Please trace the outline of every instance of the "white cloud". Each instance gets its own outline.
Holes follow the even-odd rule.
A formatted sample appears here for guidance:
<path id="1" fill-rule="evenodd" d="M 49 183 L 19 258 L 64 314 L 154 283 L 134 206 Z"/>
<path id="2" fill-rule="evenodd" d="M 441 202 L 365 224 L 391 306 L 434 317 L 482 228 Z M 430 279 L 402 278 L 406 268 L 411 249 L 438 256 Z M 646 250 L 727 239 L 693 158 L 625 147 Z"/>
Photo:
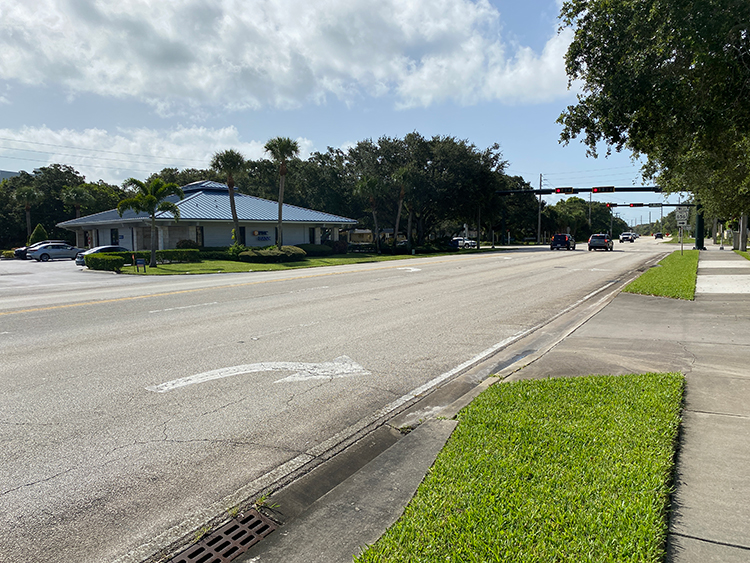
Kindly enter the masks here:
<path id="1" fill-rule="evenodd" d="M 298 0 L 217 0 L 213 3 L 200 0 L 125 0 L 105 3 L 92 0 L 8 0 L 0 10 L 0 78 L 28 84 L 61 86 L 72 94 L 84 92 L 149 101 L 161 114 L 203 105 L 216 105 L 234 109 L 272 107 L 287 108 L 325 101 L 330 95 L 350 103 L 363 96 L 395 95 L 402 106 L 426 106 L 448 100 L 467 105 L 489 100 L 515 103 L 550 99 L 567 94 L 562 58 L 569 37 L 552 35 L 543 53 L 502 43 L 500 13 L 486 0 L 320 0 L 313 2 Z"/>
<path id="2" fill-rule="evenodd" d="M 17 167 L 29 170 L 54 163 L 67 163 L 91 181 L 102 179 L 110 183 L 119 184 L 129 177 L 143 178 L 166 167 L 208 169 L 213 153 L 233 147 L 249 159 L 267 158 L 261 141 L 241 142 L 238 130 L 233 127 L 214 129 L 202 127 L 181 127 L 169 130 L 144 129 L 121 129 L 115 132 L 99 129 L 76 130 L 66 129 L 55 130 L 43 127 L 25 127 L 19 130 L 0 129 L 0 159 L 25 164 Z M 313 149 L 313 142 L 304 138 L 298 138 L 301 158 L 306 158 Z"/>

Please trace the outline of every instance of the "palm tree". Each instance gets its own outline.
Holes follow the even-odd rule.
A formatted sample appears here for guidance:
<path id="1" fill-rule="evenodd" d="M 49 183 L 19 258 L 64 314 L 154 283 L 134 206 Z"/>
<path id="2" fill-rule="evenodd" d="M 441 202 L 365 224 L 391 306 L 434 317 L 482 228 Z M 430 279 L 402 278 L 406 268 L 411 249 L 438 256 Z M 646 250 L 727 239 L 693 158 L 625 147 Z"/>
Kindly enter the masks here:
<path id="1" fill-rule="evenodd" d="M 93 203 L 94 199 L 84 183 L 83 185 L 64 186 L 63 190 L 61 192 L 61 198 L 64 204 L 74 206 L 76 219 L 81 217 L 81 207 Z M 76 231 L 76 244 L 79 248 L 83 245 L 83 232 L 79 231 Z"/>
<path id="2" fill-rule="evenodd" d="M 32 186 L 21 186 L 15 190 L 13 197 L 16 201 L 24 206 L 26 216 L 27 232 L 27 241 L 31 236 L 32 231 L 31 228 L 31 217 L 30 212 L 31 206 L 39 202 L 42 198 L 42 193 Z"/>
<path id="3" fill-rule="evenodd" d="M 379 201 L 381 198 L 381 186 L 379 182 L 376 178 L 369 176 L 364 176 L 355 184 L 355 193 L 364 198 L 368 201 L 373 218 L 375 232 L 374 236 L 376 249 L 377 253 L 380 254 L 380 237 L 377 214 L 379 205 Z"/>
<path id="4" fill-rule="evenodd" d="M 280 248 L 283 244 L 283 226 L 282 221 L 285 177 L 287 173 L 287 160 L 298 156 L 299 152 L 299 144 L 295 141 L 289 138 L 283 137 L 277 137 L 268 141 L 264 147 L 265 151 L 269 153 L 274 161 L 279 167 L 279 186 L 278 209 L 278 226 L 277 247 Z"/>
<path id="5" fill-rule="evenodd" d="M 167 197 L 174 195 L 178 196 L 180 200 L 184 198 L 184 192 L 174 183 L 166 183 L 160 178 L 154 178 L 148 184 L 134 178 L 130 178 L 124 182 L 124 187 L 137 189 L 135 195 L 119 202 L 117 208 L 119 215 L 123 215 L 124 211 L 130 209 L 138 213 L 144 212 L 149 214 L 151 221 L 151 248 L 150 267 L 156 267 L 156 229 L 155 216 L 157 212 L 171 212 L 175 221 L 179 221 L 180 215 L 179 209 L 175 203 L 166 200 Z"/>
<path id="6" fill-rule="evenodd" d="M 240 232 L 239 221 L 236 209 L 235 196 L 234 190 L 235 184 L 235 176 L 245 170 L 247 163 L 243 155 L 237 151 L 230 149 L 214 153 L 210 166 L 215 171 L 226 176 L 226 181 L 228 188 L 231 212 L 234 225 L 233 238 L 235 245 L 240 242 L 239 238 Z"/>

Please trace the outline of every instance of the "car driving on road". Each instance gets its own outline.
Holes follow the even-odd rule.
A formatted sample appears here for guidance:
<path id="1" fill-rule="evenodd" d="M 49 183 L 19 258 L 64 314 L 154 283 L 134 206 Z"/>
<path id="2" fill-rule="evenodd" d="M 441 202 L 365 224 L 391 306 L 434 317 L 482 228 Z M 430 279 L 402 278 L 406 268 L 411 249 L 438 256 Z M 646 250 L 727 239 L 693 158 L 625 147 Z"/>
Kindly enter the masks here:
<path id="1" fill-rule="evenodd" d="M 575 239 L 571 235 L 567 234 L 557 234 L 552 237 L 550 245 L 550 250 L 560 249 L 575 250 L 576 246 Z"/>
<path id="2" fill-rule="evenodd" d="M 626 242 L 634 242 L 637 237 L 635 233 L 629 232 L 624 232 L 620 234 L 620 239 L 619 239 L 621 243 Z"/>
<path id="3" fill-rule="evenodd" d="M 591 236 L 588 242 L 588 250 L 591 251 L 597 249 L 601 249 L 607 251 L 613 251 L 613 242 L 611 237 L 607 234 L 601 233 L 591 235 Z"/>

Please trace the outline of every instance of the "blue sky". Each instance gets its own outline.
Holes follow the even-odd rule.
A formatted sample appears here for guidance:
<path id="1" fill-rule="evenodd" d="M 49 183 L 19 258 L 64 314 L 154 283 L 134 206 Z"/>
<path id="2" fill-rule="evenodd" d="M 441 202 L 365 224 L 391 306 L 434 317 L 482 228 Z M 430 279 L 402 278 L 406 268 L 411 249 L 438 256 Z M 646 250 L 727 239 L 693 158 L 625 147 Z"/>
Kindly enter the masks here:
<path id="1" fill-rule="evenodd" d="M 499 142 L 510 173 L 521 176 L 538 188 L 541 173 L 544 186 L 641 185 L 638 166 L 627 153 L 590 159 L 581 143 L 558 144 L 560 127 L 555 121 L 564 108 L 575 101 L 576 85 L 569 89 L 562 59 L 570 39 L 569 31 L 558 33 L 559 2 L 555 0 L 408 0 L 316 0 L 253 1 L 249 0 L 128 0 L 97 2 L 93 0 L 7 0 L 0 10 L 0 170 L 28 170 L 56 162 L 72 165 L 90 181 L 103 180 L 118 184 L 130 176 L 141 178 L 164 167 L 207 168 L 212 153 L 232 147 L 255 159 L 264 157 L 262 146 L 272 137 L 287 136 L 299 140 L 304 156 L 329 146 L 343 148 L 367 138 L 404 135 L 415 130 L 425 136 L 450 135 L 473 142 L 480 149 Z M 664 201 L 658 194 L 614 194 L 599 199 L 621 203 Z M 648 209 L 621 208 L 617 210 L 628 223 L 648 221 Z"/>

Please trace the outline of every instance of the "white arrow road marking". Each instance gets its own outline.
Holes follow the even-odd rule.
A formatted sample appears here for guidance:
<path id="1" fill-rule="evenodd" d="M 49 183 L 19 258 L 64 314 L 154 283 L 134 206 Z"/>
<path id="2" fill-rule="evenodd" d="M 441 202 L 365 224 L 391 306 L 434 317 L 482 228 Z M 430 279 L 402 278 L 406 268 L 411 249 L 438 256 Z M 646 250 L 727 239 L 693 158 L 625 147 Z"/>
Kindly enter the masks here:
<path id="1" fill-rule="evenodd" d="M 404 270 L 408 272 L 417 272 L 421 271 L 421 269 L 413 267 L 401 267 L 396 269 L 400 270 Z"/>
<path id="2" fill-rule="evenodd" d="M 295 373 L 285 378 L 274 381 L 278 383 L 304 381 L 310 379 L 329 379 L 362 375 L 370 375 L 370 372 L 346 356 L 340 356 L 332 361 L 319 363 L 283 362 L 266 362 L 242 365 L 214 370 L 166 382 L 158 385 L 146 387 L 147 390 L 158 393 L 164 393 L 182 387 L 190 385 L 242 374 L 262 372 L 283 371 L 294 371 Z"/>

